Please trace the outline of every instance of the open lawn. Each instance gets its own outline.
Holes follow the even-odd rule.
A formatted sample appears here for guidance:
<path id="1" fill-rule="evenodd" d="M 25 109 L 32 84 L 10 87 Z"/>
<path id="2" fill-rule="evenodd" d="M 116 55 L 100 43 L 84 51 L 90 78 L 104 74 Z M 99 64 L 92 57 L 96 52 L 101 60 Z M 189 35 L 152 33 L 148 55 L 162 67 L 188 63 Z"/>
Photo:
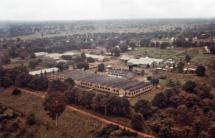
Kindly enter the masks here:
<path id="1" fill-rule="evenodd" d="M 178 53 L 174 50 L 161 49 L 157 48 L 150 48 L 140 47 L 142 48 L 138 48 L 134 51 L 132 51 L 128 53 L 129 55 L 140 56 L 147 56 L 153 58 L 164 58 L 162 59 L 166 58 L 170 57 L 170 56 L 175 54 Z"/>
<path id="2" fill-rule="evenodd" d="M 214 58 L 214 55 L 204 54 L 203 52 L 203 48 L 184 48 L 166 49 L 152 48 L 140 47 L 142 48 L 138 48 L 134 51 L 128 52 L 129 55 L 140 56 L 147 56 L 153 58 L 171 59 L 175 60 L 176 62 L 183 61 L 184 61 L 185 57 L 187 54 L 191 56 L 191 64 L 195 65 L 200 64 L 207 64 L 209 60 L 209 58 Z"/>
<path id="3" fill-rule="evenodd" d="M 11 88 L 5 90 L 0 92 L 0 101 L 1 103 L 25 114 L 26 115 L 33 112 L 38 120 L 39 125 L 35 125 L 30 128 L 33 133 L 39 138 L 89 138 L 94 136 L 96 130 L 100 128 L 103 124 L 101 122 L 97 120 L 83 115 L 77 112 L 66 109 L 64 113 L 60 116 L 57 127 L 55 126 L 55 122 L 49 118 L 45 111 L 43 109 L 42 105 L 43 101 L 41 98 L 37 97 L 24 93 L 23 93 L 19 96 L 12 96 L 11 93 Z"/>
<path id="4" fill-rule="evenodd" d="M 148 92 L 136 97 L 132 98 L 129 100 L 131 105 L 134 106 L 137 101 L 142 100 L 152 101 L 156 94 L 163 91 L 161 90 L 163 89 L 156 89 L 158 88 L 154 89 Z"/>

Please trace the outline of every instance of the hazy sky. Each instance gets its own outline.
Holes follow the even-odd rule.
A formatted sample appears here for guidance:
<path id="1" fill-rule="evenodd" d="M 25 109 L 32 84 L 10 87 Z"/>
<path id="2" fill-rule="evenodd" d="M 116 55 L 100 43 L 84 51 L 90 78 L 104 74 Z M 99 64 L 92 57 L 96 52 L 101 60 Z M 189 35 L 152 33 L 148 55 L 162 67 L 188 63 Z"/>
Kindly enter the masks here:
<path id="1" fill-rule="evenodd" d="M 191 18 L 189 17 L 198 18 L 206 18 L 215 17 L 215 0 L 0 0 L 0 20 L 62 20 L 99 19 L 119 19 L 142 18 Z"/>

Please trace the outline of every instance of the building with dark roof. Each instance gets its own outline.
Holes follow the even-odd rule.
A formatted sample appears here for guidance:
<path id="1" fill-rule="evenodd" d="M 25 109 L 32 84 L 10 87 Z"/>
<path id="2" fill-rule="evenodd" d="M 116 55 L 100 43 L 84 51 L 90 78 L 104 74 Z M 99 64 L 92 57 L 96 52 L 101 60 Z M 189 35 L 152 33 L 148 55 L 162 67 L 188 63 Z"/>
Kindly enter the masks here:
<path id="1" fill-rule="evenodd" d="M 100 91 L 111 93 L 121 96 L 134 97 L 146 92 L 150 91 L 152 88 L 153 87 L 151 83 L 146 83 L 148 82 L 130 80 L 113 77 L 101 75 L 96 74 L 92 72 L 77 70 L 71 70 L 69 71 L 59 72 L 53 75 L 49 76 L 50 81 L 51 80 L 55 79 L 59 79 L 63 81 L 66 79 L 71 78 L 74 80 L 77 85 L 83 87 L 93 89 Z"/>

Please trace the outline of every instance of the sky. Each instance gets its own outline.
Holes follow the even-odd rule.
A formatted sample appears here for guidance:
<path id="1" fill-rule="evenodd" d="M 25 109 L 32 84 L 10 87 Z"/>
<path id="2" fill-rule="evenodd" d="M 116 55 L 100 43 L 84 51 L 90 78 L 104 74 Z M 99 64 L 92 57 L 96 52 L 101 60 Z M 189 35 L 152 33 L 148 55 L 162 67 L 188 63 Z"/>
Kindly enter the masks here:
<path id="1" fill-rule="evenodd" d="M 0 0 L 0 20 L 56 20 L 92 20 L 115 19 L 141 19 L 164 18 L 215 18 L 215 0 Z"/>

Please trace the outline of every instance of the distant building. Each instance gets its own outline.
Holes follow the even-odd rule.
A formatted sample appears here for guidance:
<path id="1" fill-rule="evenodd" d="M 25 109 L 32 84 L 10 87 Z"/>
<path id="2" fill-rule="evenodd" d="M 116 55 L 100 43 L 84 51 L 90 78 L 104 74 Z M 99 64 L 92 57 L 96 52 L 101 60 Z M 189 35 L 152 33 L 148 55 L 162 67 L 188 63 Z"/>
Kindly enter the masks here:
<path id="1" fill-rule="evenodd" d="M 108 75 L 111 76 L 122 78 L 133 78 L 136 74 L 134 72 L 130 71 L 127 69 L 123 69 L 109 68 L 107 71 Z"/>
<path id="2" fill-rule="evenodd" d="M 73 56 L 77 54 L 71 51 L 67 51 L 69 52 L 61 53 L 52 53 L 42 52 L 38 52 L 34 53 L 36 57 L 41 57 L 42 56 L 50 58 L 57 60 L 60 60 L 63 55 L 69 56 Z"/>
<path id="3" fill-rule="evenodd" d="M 59 70 L 59 69 L 55 67 L 53 68 L 48 68 L 34 71 L 30 71 L 29 74 L 32 75 L 39 75 L 47 73 L 52 73 L 60 71 Z"/>
<path id="4" fill-rule="evenodd" d="M 85 53 L 86 57 L 90 57 L 98 61 L 104 61 L 110 57 L 99 55 L 94 55 L 90 54 L 86 54 Z"/>
<path id="5" fill-rule="evenodd" d="M 146 57 L 142 57 L 138 59 L 136 59 L 132 58 L 134 59 L 129 59 L 127 63 L 129 65 L 134 65 L 138 66 L 145 67 L 148 65 L 150 66 L 155 65 L 157 65 L 163 62 L 164 60 L 163 59 L 159 59 Z"/>
<path id="6" fill-rule="evenodd" d="M 100 75 L 90 72 L 78 70 L 73 70 L 71 71 L 66 71 L 57 73 L 49 76 L 49 80 L 54 80 L 58 79 L 63 81 L 68 78 L 72 78 L 78 86 L 84 87 L 97 90 L 99 91 L 106 92 L 114 94 L 121 96 L 134 97 L 149 91 L 153 88 L 152 84 L 147 82 L 130 80 L 125 79 L 121 79 L 114 77 Z"/>
<path id="7" fill-rule="evenodd" d="M 35 53 L 34 53 L 36 57 L 43 56 L 45 56 L 49 53 L 45 52 L 37 52 Z"/>
<path id="8" fill-rule="evenodd" d="M 128 55 L 122 55 L 120 58 L 120 59 L 122 63 L 127 63 L 128 61 L 129 60 L 133 58 L 134 57 L 132 57 Z"/>

